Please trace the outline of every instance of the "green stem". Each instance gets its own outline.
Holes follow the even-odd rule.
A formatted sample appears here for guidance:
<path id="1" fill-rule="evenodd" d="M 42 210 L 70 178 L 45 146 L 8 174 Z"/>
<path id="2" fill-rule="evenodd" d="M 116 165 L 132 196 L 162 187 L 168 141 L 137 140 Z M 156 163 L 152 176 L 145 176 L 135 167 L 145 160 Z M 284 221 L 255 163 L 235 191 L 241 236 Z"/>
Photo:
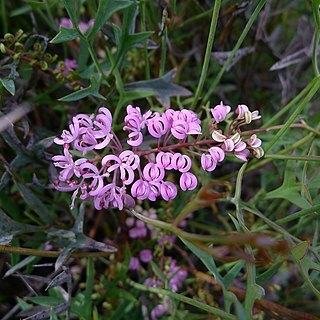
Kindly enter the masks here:
<path id="1" fill-rule="evenodd" d="M 92 43 L 85 38 L 85 40 L 88 46 L 88 50 L 96 68 L 99 73 L 101 77 L 102 80 L 102 78 L 106 80 L 107 80 L 107 77 L 101 67 L 97 57 L 95 53 L 93 48 Z"/>
<path id="2" fill-rule="evenodd" d="M 222 77 L 222 76 L 232 60 L 238 50 L 242 44 L 249 31 L 252 26 L 253 23 L 262 9 L 265 4 L 267 0 L 260 0 L 260 1 L 257 6 L 246 25 L 244 29 L 230 55 L 226 61 L 218 74 L 212 84 L 205 96 L 204 95 L 203 104 L 204 104 L 208 101 L 211 95 L 214 91 L 217 85 L 220 81 Z"/>
<path id="3" fill-rule="evenodd" d="M 320 37 L 320 29 L 317 28 L 315 32 L 314 39 L 313 50 L 312 59 L 312 63 L 314 72 L 317 77 L 320 75 L 318 67 L 318 49 Z"/>
<path id="4" fill-rule="evenodd" d="M 46 5 L 46 9 L 48 16 L 49 19 L 54 30 L 57 31 L 58 31 L 58 29 L 55 22 L 52 14 L 51 11 L 49 4 L 49 1 L 45 1 Z"/>
<path id="5" fill-rule="evenodd" d="M 317 80 L 317 78 L 314 78 L 298 95 L 285 106 L 280 108 L 282 109 L 281 110 L 265 123 L 262 127 L 263 128 L 269 127 L 272 124 L 284 114 L 289 110 L 303 98 L 310 90 L 313 86 L 314 84 Z"/>
<path id="6" fill-rule="evenodd" d="M 2 17 L 3 31 L 3 35 L 7 33 L 8 31 L 7 12 L 6 14 L 6 2 L 5 0 L 1 0 L 1 13 Z"/>
<path id="7" fill-rule="evenodd" d="M 301 112 L 305 106 L 317 92 L 320 86 L 320 78 L 317 78 L 317 80 L 303 100 L 299 104 L 296 109 L 289 118 L 284 125 L 277 133 L 264 149 L 265 151 L 266 152 L 271 149 L 272 146 L 279 141 L 280 137 L 285 134 L 285 132 L 289 129 L 290 125 L 294 122 L 296 118 Z"/>
<path id="8" fill-rule="evenodd" d="M 256 299 L 260 299 L 264 294 L 263 288 L 259 286 L 256 282 L 256 267 L 252 260 L 254 261 L 254 255 L 252 247 L 247 244 L 246 249 L 247 253 L 253 258 L 247 261 L 246 262 L 247 285 L 244 303 L 244 307 L 246 315 L 251 320 L 253 316 L 253 312 L 254 304 Z M 241 194 L 243 177 L 247 164 L 246 162 L 240 169 L 237 177 L 235 193 L 234 198 L 230 199 L 236 207 L 236 211 L 237 219 L 242 230 L 246 233 L 250 234 L 251 232 L 246 225 L 244 219 L 241 202 Z"/>
<path id="9" fill-rule="evenodd" d="M 320 210 L 320 204 L 307 209 L 302 210 L 289 215 L 289 216 L 282 218 L 276 221 L 276 224 L 280 224 L 278 225 L 284 224 L 293 220 L 295 220 L 308 215 L 315 212 Z"/>
<path id="10" fill-rule="evenodd" d="M 320 156 L 304 156 L 286 155 L 272 154 L 268 154 L 263 157 L 272 159 L 289 160 L 293 160 L 310 161 L 320 161 Z"/>
<path id="11" fill-rule="evenodd" d="M 165 26 L 164 28 L 162 37 L 161 42 L 161 59 L 159 73 L 159 77 L 161 77 L 164 75 L 165 71 L 166 60 L 167 42 L 167 27 Z"/>
<path id="12" fill-rule="evenodd" d="M 175 300 L 182 301 L 180 302 L 186 303 L 223 319 L 230 320 L 236 320 L 236 317 L 229 313 L 223 311 L 217 308 L 213 307 L 201 302 L 176 293 L 172 291 L 159 288 L 149 287 L 146 286 L 135 282 L 127 278 L 126 282 L 133 287 L 137 289 L 142 291 L 149 292 L 165 296 L 167 296 Z"/>
<path id="13" fill-rule="evenodd" d="M 211 56 L 211 54 L 217 23 L 220 8 L 221 4 L 221 0 L 216 0 L 214 6 L 212 14 L 211 22 L 208 39 L 207 44 L 204 61 L 203 65 L 199 82 L 196 91 L 194 99 L 191 106 L 191 109 L 194 109 L 202 92 L 203 86 L 206 79 L 207 73 L 208 68 Z"/>
<path id="14" fill-rule="evenodd" d="M 147 1 L 143 0 L 141 1 L 140 2 L 140 11 L 141 27 L 141 31 L 144 32 L 146 31 L 146 14 L 145 10 L 146 2 Z M 147 44 L 147 40 L 145 40 L 144 43 L 144 55 L 145 65 L 146 79 L 149 80 L 151 76 L 150 75 L 150 67 L 148 53 Z"/>

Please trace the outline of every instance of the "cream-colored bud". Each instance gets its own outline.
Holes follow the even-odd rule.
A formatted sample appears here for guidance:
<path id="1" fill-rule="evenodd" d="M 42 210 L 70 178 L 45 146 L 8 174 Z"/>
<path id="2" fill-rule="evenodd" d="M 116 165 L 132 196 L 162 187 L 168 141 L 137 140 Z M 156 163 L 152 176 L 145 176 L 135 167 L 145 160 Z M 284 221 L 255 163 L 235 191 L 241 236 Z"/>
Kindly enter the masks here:
<path id="1" fill-rule="evenodd" d="M 259 159 L 263 157 L 264 155 L 264 150 L 260 147 L 256 148 L 253 148 L 253 155 L 257 158 Z"/>
<path id="2" fill-rule="evenodd" d="M 223 142 L 226 138 L 227 137 L 220 132 L 216 130 L 215 130 L 212 132 L 212 136 L 213 140 L 214 140 L 218 142 Z"/>
<path id="3" fill-rule="evenodd" d="M 0 51 L 4 54 L 6 54 L 6 48 L 4 44 L 2 43 L 0 43 Z"/>
<path id="4" fill-rule="evenodd" d="M 235 144 L 240 141 L 241 137 L 239 133 L 237 131 L 232 137 L 231 135 L 231 139 L 234 143 Z"/>
<path id="5" fill-rule="evenodd" d="M 250 111 L 246 111 L 245 114 L 245 122 L 246 124 L 250 124 L 252 120 L 252 116 Z"/>

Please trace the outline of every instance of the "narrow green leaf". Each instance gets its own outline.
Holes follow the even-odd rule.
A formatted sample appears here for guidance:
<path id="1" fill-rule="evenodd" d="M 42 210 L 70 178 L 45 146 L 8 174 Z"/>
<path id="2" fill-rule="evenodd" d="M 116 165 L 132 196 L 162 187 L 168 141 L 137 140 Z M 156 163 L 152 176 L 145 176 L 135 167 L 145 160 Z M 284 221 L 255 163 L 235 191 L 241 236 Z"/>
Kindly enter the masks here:
<path id="1" fill-rule="evenodd" d="M 54 44 L 61 43 L 73 40 L 79 36 L 79 34 L 77 30 L 72 28 L 67 28 L 63 26 L 60 26 L 60 30 L 58 34 L 49 42 Z"/>
<path id="2" fill-rule="evenodd" d="M 150 263 L 153 271 L 158 278 L 161 279 L 164 284 L 166 282 L 166 278 L 165 276 L 155 262 L 151 260 Z"/>
<path id="3" fill-rule="evenodd" d="M 96 16 L 94 20 L 94 24 L 88 36 L 89 39 L 92 39 L 96 33 L 100 31 L 101 29 L 113 14 L 114 13 L 131 5 L 134 2 L 131 0 L 116 0 L 118 1 L 110 0 L 100 0 L 98 10 Z"/>
<path id="4" fill-rule="evenodd" d="M 91 318 L 92 310 L 92 301 L 91 296 L 93 291 L 94 277 L 94 267 L 92 258 L 89 258 L 87 263 L 86 282 L 86 287 L 84 295 L 85 299 L 84 300 L 85 304 L 84 305 L 84 315 L 85 319 L 89 319 Z"/>
<path id="5" fill-rule="evenodd" d="M 45 306 L 57 306 L 65 302 L 64 301 L 62 298 L 61 298 L 49 296 L 36 296 L 34 297 L 29 297 L 28 300 L 38 305 Z"/>

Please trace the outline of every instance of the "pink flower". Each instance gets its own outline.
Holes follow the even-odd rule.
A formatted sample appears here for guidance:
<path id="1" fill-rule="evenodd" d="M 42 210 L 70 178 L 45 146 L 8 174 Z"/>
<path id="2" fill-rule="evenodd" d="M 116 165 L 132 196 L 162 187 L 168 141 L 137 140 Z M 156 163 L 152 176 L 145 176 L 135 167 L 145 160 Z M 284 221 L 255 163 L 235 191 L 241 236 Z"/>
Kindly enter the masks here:
<path id="1" fill-rule="evenodd" d="M 54 161 L 54 166 L 57 167 L 64 169 L 60 172 L 59 179 L 61 181 L 66 181 L 70 179 L 74 174 L 75 170 L 75 164 L 72 156 L 69 152 L 67 148 L 64 148 L 64 156 L 60 155 L 59 155 L 52 157 L 52 161 Z"/>
<path id="2" fill-rule="evenodd" d="M 158 165 L 163 167 L 164 169 L 169 170 L 173 169 L 172 162 L 173 154 L 169 152 L 159 152 L 156 157 L 156 162 Z"/>
<path id="3" fill-rule="evenodd" d="M 131 257 L 130 259 L 129 270 L 134 271 L 136 271 L 140 269 L 140 264 L 139 259 L 135 257 Z"/>
<path id="4" fill-rule="evenodd" d="M 225 139 L 222 144 L 221 147 L 224 151 L 230 152 L 233 151 L 234 147 L 234 143 L 232 139 Z"/>
<path id="5" fill-rule="evenodd" d="M 76 140 L 78 138 L 79 132 L 79 121 L 74 116 L 73 121 L 73 123 L 69 125 L 69 130 L 71 131 L 65 130 L 64 129 L 61 135 L 61 138 L 56 137 L 54 140 L 55 143 L 59 145 L 69 144 Z"/>
<path id="6" fill-rule="evenodd" d="M 64 18 L 64 17 L 60 19 L 60 26 L 64 26 L 63 27 L 72 29 L 73 27 L 72 21 L 70 19 L 66 18 Z"/>
<path id="7" fill-rule="evenodd" d="M 180 186 L 183 191 L 190 190 L 192 190 L 196 188 L 197 184 L 197 179 L 195 175 L 189 172 L 185 172 L 184 174 L 183 172 L 180 178 Z"/>
<path id="8" fill-rule="evenodd" d="M 168 201 L 175 198 L 177 194 L 177 189 L 175 185 L 171 182 L 170 181 L 166 181 L 161 184 L 160 190 L 162 198 L 166 201 Z"/>
<path id="9" fill-rule="evenodd" d="M 115 207 L 121 210 L 123 209 L 125 197 L 125 188 L 116 186 L 115 183 L 110 183 L 103 187 L 98 195 L 94 197 L 94 204 L 96 209 L 99 210 L 110 207 Z"/>
<path id="10" fill-rule="evenodd" d="M 249 156 L 250 152 L 248 149 L 245 149 L 239 152 L 235 152 L 234 155 L 238 158 L 246 162 L 247 161 L 248 161 L 247 157 Z"/>
<path id="11" fill-rule="evenodd" d="M 247 141 L 247 143 L 250 147 L 255 148 L 257 148 L 261 146 L 262 142 L 254 133 Z"/>
<path id="12" fill-rule="evenodd" d="M 149 120 L 148 120 L 147 124 L 148 130 L 151 135 L 156 138 L 160 138 L 162 135 L 166 134 L 169 128 L 169 124 L 168 120 L 164 117 L 160 116 L 157 116 L 153 118 Z"/>
<path id="13" fill-rule="evenodd" d="M 143 250 L 142 250 L 139 255 L 141 261 L 145 263 L 148 263 L 151 259 L 152 261 L 152 254 L 151 250 L 147 249 Z"/>
<path id="14" fill-rule="evenodd" d="M 133 184 L 131 188 L 131 192 L 132 196 L 140 200 L 144 200 L 148 198 L 150 192 L 150 188 L 148 182 L 141 179 L 137 179 Z"/>
<path id="15" fill-rule="evenodd" d="M 226 118 L 227 114 L 231 111 L 231 107 L 223 104 L 222 100 L 220 103 L 220 104 L 211 109 L 211 112 L 213 116 L 216 123 L 222 122 Z"/>
<path id="16" fill-rule="evenodd" d="M 182 155 L 181 153 L 175 153 L 172 157 L 171 164 L 172 162 L 172 168 L 181 172 L 186 172 L 190 170 L 192 163 L 190 157 L 186 155 Z"/>
<path id="17" fill-rule="evenodd" d="M 225 153 L 224 152 L 221 148 L 217 147 L 210 147 L 212 148 L 208 148 L 210 149 L 208 150 L 211 156 L 215 162 L 221 162 L 223 161 L 225 157 Z"/>
<path id="18" fill-rule="evenodd" d="M 68 76 L 69 72 L 69 70 L 74 70 L 78 68 L 78 64 L 77 64 L 76 60 L 72 59 L 65 59 L 64 62 L 64 69 L 62 73 L 64 76 Z"/>
<path id="19" fill-rule="evenodd" d="M 216 168 L 217 162 L 211 155 L 206 154 L 202 154 L 201 157 L 201 165 L 204 170 L 210 172 L 212 171 Z"/>
<path id="20" fill-rule="evenodd" d="M 150 162 L 147 164 L 146 164 L 143 170 L 143 175 L 146 181 L 162 181 L 165 175 L 165 171 L 164 168 L 157 164 Z"/>
<path id="21" fill-rule="evenodd" d="M 169 312 L 168 308 L 164 305 L 162 304 L 158 304 L 157 306 L 152 309 L 151 314 L 151 319 L 154 320 L 155 320 L 160 317 L 167 313 L 169 313 Z"/>

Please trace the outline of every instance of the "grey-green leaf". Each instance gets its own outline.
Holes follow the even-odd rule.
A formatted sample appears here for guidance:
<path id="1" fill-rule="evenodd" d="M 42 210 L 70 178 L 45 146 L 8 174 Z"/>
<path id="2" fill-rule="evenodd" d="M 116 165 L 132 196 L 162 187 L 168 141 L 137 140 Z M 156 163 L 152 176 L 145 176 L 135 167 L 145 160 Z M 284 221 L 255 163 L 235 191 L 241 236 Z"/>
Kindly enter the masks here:
<path id="1" fill-rule="evenodd" d="M 87 97 L 91 95 L 101 99 L 103 100 L 107 100 L 99 93 L 99 88 L 100 86 L 97 80 L 92 79 L 90 86 L 84 89 L 81 89 L 77 91 L 67 95 L 59 99 L 59 101 L 67 102 L 76 101 Z"/>
<path id="2" fill-rule="evenodd" d="M 125 91 L 146 91 L 153 92 L 155 96 L 160 103 L 167 108 L 171 107 L 170 106 L 170 97 L 177 96 L 187 96 L 192 95 L 190 91 L 183 87 L 173 83 L 176 72 L 175 68 L 162 77 L 150 80 L 134 82 L 125 85 Z"/>
<path id="3" fill-rule="evenodd" d="M 14 95 L 15 93 L 15 84 L 13 80 L 8 78 L 0 78 L 0 81 L 5 89 L 11 94 Z"/>
<path id="4" fill-rule="evenodd" d="M 17 183 L 16 185 L 20 192 L 22 196 L 25 200 L 32 208 L 44 222 L 49 223 L 49 224 L 53 222 L 53 216 L 52 214 L 47 208 L 44 204 L 28 187 L 21 183 Z"/>
<path id="5" fill-rule="evenodd" d="M 59 32 L 50 42 L 55 44 L 69 41 L 73 40 L 79 36 L 79 34 L 77 30 L 72 28 L 68 28 L 61 26 L 60 25 L 60 30 Z"/>

